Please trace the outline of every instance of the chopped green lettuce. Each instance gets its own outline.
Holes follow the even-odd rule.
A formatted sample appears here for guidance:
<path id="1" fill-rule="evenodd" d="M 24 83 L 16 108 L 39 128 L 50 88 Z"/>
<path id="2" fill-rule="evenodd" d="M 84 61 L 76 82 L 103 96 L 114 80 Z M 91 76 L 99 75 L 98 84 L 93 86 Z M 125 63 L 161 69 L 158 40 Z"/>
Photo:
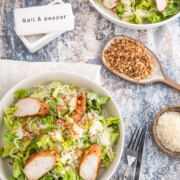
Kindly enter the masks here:
<path id="1" fill-rule="evenodd" d="M 13 129 L 13 124 L 16 119 L 17 118 L 13 115 L 14 111 L 18 108 L 16 106 L 12 106 L 14 107 L 9 108 L 4 111 L 5 112 L 4 121 L 5 125 L 9 130 Z"/>
<path id="2" fill-rule="evenodd" d="M 123 14 L 124 12 L 124 4 L 120 1 L 116 7 L 118 14 Z"/>
<path id="3" fill-rule="evenodd" d="M 49 174 L 45 174 L 44 176 L 39 179 L 40 180 L 54 180 L 54 177 L 53 176 Z"/>
<path id="4" fill-rule="evenodd" d="M 119 137 L 119 133 L 120 135 L 118 124 L 119 124 L 121 120 L 120 118 L 108 117 L 107 121 L 106 119 L 102 120 L 101 121 L 104 127 L 107 127 L 112 129 L 112 131 L 110 133 L 110 139 L 111 145 L 114 145 L 118 139 Z"/>
<path id="5" fill-rule="evenodd" d="M 46 132 L 51 130 L 57 127 L 55 123 L 54 124 L 54 119 L 53 115 L 48 115 L 43 117 L 42 118 L 42 124 L 44 124 L 46 128 L 45 130 Z"/>
<path id="6" fill-rule="evenodd" d="M 86 103 L 87 111 L 91 110 L 93 110 L 91 109 L 96 110 L 101 114 L 102 110 L 102 105 L 103 105 L 108 101 L 110 100 L 110 97 L 96 97 L 98 96 L 94 93 L 90 92 L 91 93 L 87 93 L 86 98 Z"/>
<path id="7" fill-rule="evenodd" d="M 13 165 L 14 164 L 13 176 L 16 178 L 18 178 L 18 176 L 22 173 L 21 168 L 21 164 L 19 159 L 15 158 Z"/>
<path id="8" fill-rule="evenodd" d="M 121 119 L 118 117 L 108 117 L 106 122 L 106 126 L 109 126 L 113 124 L 117 124 L 120 123 Z"/>
<path id="9" fill-rule="evenodd" d="M 17 149 L 15 149 L 14 148 L 16 147 L 13 145 L 8 145 L 6 146 L 5 146 L 1 148 L 0 149 L 0 157 L 3 158 L 10 156 L 10 153 L 13 154 L 17 152 Z M 13 148 L 14 149 L 15 150 L 13 152 L 12 153 Z"/>
<path id="10" fill-rule="evenodd" d="M 25 141 L 27 142 L 23 145 L 22 150 L 23 150 L 23 154 L 22 161 L 24 165 L 25 163 L 30 157 L 30 156 L 38 151 L 39 151 L 40 148 L 38 147 L 37 142 L 39 141 L 39 137 L 37 135 L 32 139 L 34 140 Z"/>
<path id="11" fill-rule="evenodd" d="M 69 114 L 70 110 L 71 106 L 69 105 L 67 105 L 67 109 L 61 112 L 61 116 L 63 116 L 64 117 L 68 112 Z"/>
<path id="12" fill-rule="evenodd" d="M 8 144 L 14 144 L 14 142 L 15 138 L 16 138 L 18 137 L 7 132 L 5 132 L 3 133 L 4 139 Z"/>
<path id="13" fill-rule="evenodd" d="M 180 13 L 180 8 L 178 10 L 176 7 L 173 3 L 169 3 L 167 6 L 167 7 L 163 13 L 162 11 L 163 16 L 166 18 L 170 17 L 178 13 L 179 11 Z M 180 6 L 180 2 L 179 5 Z"/>
<path id="14" fill-rule="evenodd" d="M 149 9 L 152 5 L 152 0 L 137 0 L 139 1 L 136 0 L 137 4 L 136 2 L 136 9 L 140 9 L 145 10 Z"/>
<path id="15" fill-rule="evenodd" d="M 52 139 L 48 136 L 46 137 L 47 136 L 42 136 L 38 142 L 37 143 L 38 147 L 43 149 L 44 150 L 52 149 L 54 146 Z"/>
<path id="16" fill-rule="evenodd" d="M 19 99 L 27 97 L 31 96 L 30 95 L 30 93 L 25 89 L 20 89 L 14 92 L 14 97 L 15 99 Z"/>
<path id="17" fill-rule="evenodd" d="M 131 23 L 138 24 L 142 24 L 143 20 L 142 17 L 141 17 L 139 12 L 134 13 L 131 17 L 130 15 L 129 20 Z"/>
<path id="18" fill-rule="evenodd" d="M 35 98 L 36 98 L 42 101 L 44 101 L 45 98 L 48 97 L 48 92 L 44 91 L 40 91 L 40 92 L 37 91 L 36 93 L 36 91 L 29 96 Z"/>
<path id="19" fill-rule="evenodd" d="M 148 21 L 152 23 L 156 23 L 161 21 L 161 17 L 162 18 L 160 13 L 156 11 L 152 11 L 148 13 L 144 18 L 148 20 Z"/>
<path id="20" fill-rule="evenodd" d="M 103 146 L 102 149 L 102 153 L 101 162 L 105 167 L 109 167 L 110 163 L 111 164 L 115 157 L 115 153 L 108 149 L 107 147 Z"/>
<path id="21" fill-rule="evenodd" d="M 52 110 L 55 112 L 56 112 L 57 103 L 55 101 L 51 100 L 48 104 L 48 105 L 51 109 Z"/>
<path id="22" fill-rule="evenodd" d="M 55 86 L 57 87 L 53 90 L 52 96 L 56 98 L 60 95 L 60 92 L 62 85 L 63 84 L 59 83 Z"/>

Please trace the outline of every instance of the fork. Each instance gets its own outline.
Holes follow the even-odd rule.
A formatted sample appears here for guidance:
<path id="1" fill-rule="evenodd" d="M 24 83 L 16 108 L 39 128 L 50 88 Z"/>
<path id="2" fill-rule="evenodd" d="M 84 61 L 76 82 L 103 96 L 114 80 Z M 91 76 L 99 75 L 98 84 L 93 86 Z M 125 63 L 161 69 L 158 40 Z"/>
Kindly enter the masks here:
<path id="1" fill-rule="evenodd" d="M 127 145 L 126 154 L 128 163 L 124 176 L 124 180 L 127 180 L 131 169 L 132 164 L 134 163 L 137 158 L 138 154 L 138 151 L 140 147 L 143 144 L 141 143 L 144 135 L 145 135 L 144 128 L 143 126 L 139 126 L 141 127 L 137 127 L 130 141 L 128 147 Z"/>

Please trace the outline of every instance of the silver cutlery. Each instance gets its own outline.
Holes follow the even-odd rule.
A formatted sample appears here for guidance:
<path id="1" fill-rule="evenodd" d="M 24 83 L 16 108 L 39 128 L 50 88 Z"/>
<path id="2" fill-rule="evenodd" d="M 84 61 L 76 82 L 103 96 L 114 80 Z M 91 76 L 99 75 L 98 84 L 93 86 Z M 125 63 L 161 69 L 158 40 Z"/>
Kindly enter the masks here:
<path id="1" fill-rule="evenodd" d="M 126 180 L 128 179 L 132 164 L 137 160 L 138 156 L 138 152 L 140 148 L 143 144 L 142 145 L 142 140 L 144 139 L 146 131 L 146 127 L 142 126 L 138 127 L 137 127 L 133 135 L 127 148 L 126 149 L 126 154 L 128 163 L 124 176 L 124 178 L 122 179 Z"/>
<path id="2" fill-rule="evenodd" d="M 144 132 L 144 136 L 141 143 L 138 154 L 136 168 L 135 176 L 134 180 L 139 180 L 140 173 L 142 160 L 143 157 L 144 147 L 146 139 L 147 131 L 148 126 L 146 125 L 145 124 Z"/>

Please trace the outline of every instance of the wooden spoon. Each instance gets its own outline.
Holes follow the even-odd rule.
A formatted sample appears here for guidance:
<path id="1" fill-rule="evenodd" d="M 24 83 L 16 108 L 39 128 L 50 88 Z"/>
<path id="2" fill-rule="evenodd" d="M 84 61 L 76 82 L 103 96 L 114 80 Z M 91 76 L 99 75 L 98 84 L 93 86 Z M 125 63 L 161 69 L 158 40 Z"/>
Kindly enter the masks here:
<path id="1" fill-rule="evenodd" d="M 169 150 L 165 147 L 164 146 L 160 141 L 157 136 L 156 129 L 158 120 L 161 115 L 166 112 L 180 112 L 180 106 L 175 106 L 176 105 L 172 106 L 168 106 L 167 108 L 161 110 L 156 116 L 153 122 L 152 129 L 152 134 L 155 142 L 160 149 L 165 153 L 170 156 L 176 157 L 180 158 L 180 152 L 173 152 Z"/>
<path id="2" fill-rule="evenodd" d="M 140 80 L 136 80 L 125 75 L 117 71 L 111 69 L 110 65 L 107 63 L 106 62 L 104 55 L 105 52 L 114 41 L 116 38 L 120 38 L 122 39 L 126 36 L 122 35 L 112 37 L 110 40 L 109 39 L 106 43 L 102 51 L 101 56 L 101 60 L 104 65 L 113 73 L 126 80 L 134 83 L 143 84 L 148 84 L 156 82 L 161 82 L 166 84 L 180 91 L 180 84 L 177 83 L 168 77 L 163 70 L 163 69 L 159 60 L 155 54 L 147 47 L 146 46 L 144 47 L 148 50 L 147 51 L 151 56 L 155 64 L 154 67 L 154 74 L 151 78 L 147 79 Z M 127 37 L 128 38 L 138 42 L 137 40 Z"/>

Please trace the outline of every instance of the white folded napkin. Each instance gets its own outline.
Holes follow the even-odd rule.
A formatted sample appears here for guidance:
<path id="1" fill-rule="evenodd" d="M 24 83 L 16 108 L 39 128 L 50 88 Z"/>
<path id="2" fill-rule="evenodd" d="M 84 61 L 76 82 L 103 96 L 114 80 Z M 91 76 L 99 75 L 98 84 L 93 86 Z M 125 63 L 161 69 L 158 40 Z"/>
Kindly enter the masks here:
<path id="1" fill-rule="evenodd" d="M 38 62 L 30 62 L 22 61 L 4 60 L 0 60 L 0 98 L 14 85 L 18 82 L 26 78 L 26 77 L 40 73 L 52 71 L 64 71 L 76 73 L 86 77 L 92 80 L 99 82 L 100 76 L 100 70 L 101 66 L 99 65 L 88 64 L 82 63 L 66 63 Z"/>

